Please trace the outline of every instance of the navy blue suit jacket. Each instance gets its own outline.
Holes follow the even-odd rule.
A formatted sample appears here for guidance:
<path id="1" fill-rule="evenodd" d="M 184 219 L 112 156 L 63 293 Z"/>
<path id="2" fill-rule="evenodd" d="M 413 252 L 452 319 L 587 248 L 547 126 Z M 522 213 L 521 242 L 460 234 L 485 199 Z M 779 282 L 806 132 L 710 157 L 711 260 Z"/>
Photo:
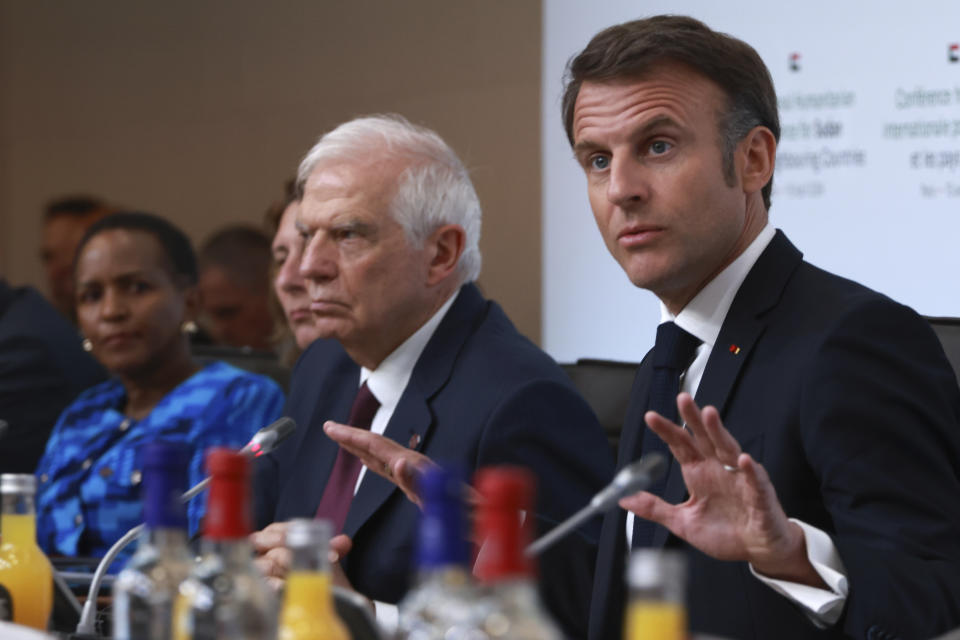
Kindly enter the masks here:
<path id="1" fill-rule="evenodd" d="M 470 471 L 486 465 L 513 464 L 529 467 L 538 477 L 537 517 L 541 532 L 583 506 L 613 475 L 613 456 L 595 416 L 556 363 L 518 332 L 497 304 L 483 299 L 475 285 L 465 285 L 421 355 L 384 435 L 405 446 L 419 437 L 417 449 L 435 461 L 457 464 Z M 358 386 L 359 369 L 336 342 L 319 340 L 304 353 L 294 370 L 287 412 L 299 424 L 296 432 L 275 454 L 258 460 L 256 480 L 256 520 L 260 528 L 271 522 L 314 515 L 339 447 L 321 431 L 324 420 L 345 421 Z M 358 591 L 379 601 L 397 602 L 409 588 L 419 511 L 392 483 L 367 472 L 349 509 L 344 528 L 355 544 L 343 563 L 347 576 Z M 584 637 L 599 521 L 598 517 L 564 545 L 540 560 L 542 593 L 552 611 L 570 635 Z"/>
<path id="2" fill-rule="evenodd" d="M 688 601 L 691 629 L 730 638 L 928 638 L 960 624 L 960 397 L 957 380 L 932 329 L 915 312 L 875 292 L 809 265 L 779 231 L 744 281 L 723 324 L 695 397 L 700 406 L 714 405 L 743 450 L 765 465 L 787 515 L 829 532 L 846 568 L 850 591 L 841 621 L 829 630 L 818 630 L 796 606 L 751 575 L 746 563 L 720 562 L 704 556 L 658 526 L 653 545 L 686 548 L 690 570 Z M 620 638 L 624 598 L 625 511 L 617 510 L 604 519 L 590 622 L 590 640 Z M 618 463 L 626 464 L 641 433 L 650 372 L 649 356 L 639 367 Z M 664 497 L 673 504 L 685 500 L 686 492 L 678 463 L 672 462 Z"/>
<path id="3" fill-rule="evenodd" d="M 34 289 L 27 287 L 13 288 L 0 278 L 0 419 L 8 423 L 7 432 L 0 439 L 0 473 L 34 473 L 52 429 L 63 409 L 75 399 L 80 392 L 106 379 L 106 373 L 94 359 L 81 349 L 81 341 L 76 329 Z"/>

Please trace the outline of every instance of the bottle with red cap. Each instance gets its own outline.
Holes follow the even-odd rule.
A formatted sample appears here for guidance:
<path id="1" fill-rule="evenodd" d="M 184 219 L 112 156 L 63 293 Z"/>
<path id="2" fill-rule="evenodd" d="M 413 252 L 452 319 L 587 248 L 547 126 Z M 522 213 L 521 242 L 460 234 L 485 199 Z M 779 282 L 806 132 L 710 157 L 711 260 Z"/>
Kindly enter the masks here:
<path id="1" fill-rule="evenodd" d="M 113 639 L 118 640 L 168 640 L 172 635 L 172 612 L 180 583 L 188 576 L 192 565 L 192 558 L 187 547 L 187 519 L 185 506 L 181 498 L 186 486 L 190 451 L 186 445 L 180 443 L 154 442 L 146 445 L 141 452 L 143 473 L 143 504 L 145 529 L 136 552 L 120 573 L 113 587 Z"/>
<path id="2" fill-rule="evenodd" d="M 211 481 L 204 525 L 202 558 L 181 585 L 174 616 L 174 637 L 178 640 L 274 640 L 277 634 L 278 604 L 276 596 L 254 565 L 252 548 L 248 540 L 251 529 L 250 462 L 245 456 L 225 448 L 214 448 L 207 453 L 207 468 Z"/>
<path id="3" fill-rule="evenodd" d="M 485 593 L 475 610 L 475 628 L 487 638 L 518 640 L 561 640 L 563 635 L 544 608 L 537 593 L 532 560 L 525 555 L 524 551 L 529 542 L 533 519 L 534 477 L 528 470 L 512 467 L 498 467 L 479 470 L 475 483 L 481 497 L 476 518 L 476 539 L 480 545 L 474 571 Z"/>

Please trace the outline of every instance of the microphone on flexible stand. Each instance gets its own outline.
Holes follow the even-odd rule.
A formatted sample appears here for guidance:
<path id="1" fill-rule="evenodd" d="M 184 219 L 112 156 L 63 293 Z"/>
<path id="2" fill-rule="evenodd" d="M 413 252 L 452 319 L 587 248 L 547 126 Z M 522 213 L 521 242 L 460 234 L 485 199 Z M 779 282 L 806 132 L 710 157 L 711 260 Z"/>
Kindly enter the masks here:
<path id="1" fill-rule="evenodd" d="M 292 418 L 283 417 L 274 422 L 255 433 L 250 442 L 241 449 L 239 453 L 255 458 L 271 451 L 295 430 L 296 424 Z M 209 485 L 211 478 L 208 476 L 184 493 L 182 497 L 183 501 L 187 502 L 201 492 Z"/>
<path id="2" fill-rule="evenodd" d="M 98 565 L 92 577 L 87 597 L 76 630 L 76 634 L 95 636 L 95 623 L 96 600 L 107 569 L 121 551 L 140 535 L 144 528 L 143 523 L 130 530 L 112 545 Z M 254 458 L 270 452 L 297 429 L 293 418 L 283 417 L 256 432 L 248 444 L 241 449 L 240 453 Z M 206 488 L 210 482 L 209 475 L 180 496 L 183 502 L 188 502 Z"/>
<path id="3" fill-rule="evenodd" d="M 594 496 L 589 504 L 558 525 L 552 530 L 529 545 L 524 552 L 529 558 L 538 555 L 575 529 L 586 520 L 613 507 L 619 499 L 645 489 L 660 478 L 666 470 L 666 459 L 661 453 L 649 453 L 619 471 L 608 486 Z"/>

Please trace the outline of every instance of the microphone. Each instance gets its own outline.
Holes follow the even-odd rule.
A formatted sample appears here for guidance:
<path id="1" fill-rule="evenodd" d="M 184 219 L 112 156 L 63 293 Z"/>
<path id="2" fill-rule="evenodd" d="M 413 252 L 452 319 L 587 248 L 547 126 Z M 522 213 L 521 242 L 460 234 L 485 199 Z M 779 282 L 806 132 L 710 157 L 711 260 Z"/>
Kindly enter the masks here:
<path id="1" fill-rule="evenodd" d="M 2 419 L 0 419 L 0 438 L 5 436 L 9 428 L 9 423 Z"/>
<path id="2" fill-rule="evenodd" d="M 619 471 L 608 486 L 595 495 L 586 506 L 561 523 L 552 530 L 526 547 L 525 554 L 529 557 L 536 556 L 572 531 L 586 520 L 613 507 L 619 499 L 645 489 L 660 478 L 667 469 L 666 459 L 662 454 L 654 452 L 644 456 Z"/>
<path id="3" fill-rule="evenodd" d="M 248 444 L 243 447 L 239 453 L 243 455 L 255 458 L 270 452 L 274 449 L 296 429 L 296 422 L 291 417 L 282 417 L 255 433 Z M 208 476 L 183 494 L 182 499 L 186 503 L 205 489 L 210 484 L 210 477 Z"/>
<path id="4" fill-rule="evenodd" d="M 87 598 L 76 629 L 77 634 L 95 634 L 96 600 L 107 569 L 119 553 L 134 540 L 138 538 L 145 527 L 141 524 L 132 528 L 111 546 L 98 565 L 91 580 Z M 254 458 L 270 452 L 295 431 L 296 422 L 291 417 L 282 417 L 256 432 L 248 444 L 240 450 L 241 454 Z M 212 479 L 208 476 L 185 492 L 181 497 L 183 502 L 188 502 L 206 488 Z"/>
<path id="5" fill-rule="evenodd" d="M 274 449 L 296 429 L 296 423 L 291 417 L 282 417 L 260 430 L 253 436 L 251 441 L 239 452 L 244 455 L 251 455 L 257 457 L 270 452 Z"/>

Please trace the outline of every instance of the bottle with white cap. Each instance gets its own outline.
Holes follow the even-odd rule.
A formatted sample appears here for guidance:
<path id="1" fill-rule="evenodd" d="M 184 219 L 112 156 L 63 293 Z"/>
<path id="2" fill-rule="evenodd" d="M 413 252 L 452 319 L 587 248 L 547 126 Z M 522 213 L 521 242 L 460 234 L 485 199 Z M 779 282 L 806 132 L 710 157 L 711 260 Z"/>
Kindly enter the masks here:
<path id="1" fill-rule="evenodd" d="M 628 570 L 628 582 L 630 590 L 630 597 L 625 628 L 625 640 L 642 640 L 650 638 L 661 640 L 684 640 L 687 636 L 687 620 L 685 602 L 686 568 L 685 557 L 682 552 L 673 550 L 635 549 L 630 554 Z"/>
<path id="2" fill-rule="evenodd" d="M 331 526 L 327 520 L 294 519 L 287 524 L 285 544 L 292 554 L 290 570 L 286 578 L 284 601 L 280 616 L 279 640 L 350 640 L 350 635 L 335 611 L 332 593 L 332 580 L 328 556 Z"/>
<path id="3" fill-rule="evenodd" d="M 0 498 L 2 505 L 0 512 L 0 620 L 12 622 L 37 629 L 46 629 L 52 608 L 53 598 L 52 568 L 49 561 L 38 546 L 36 540 L 36 518 L 34 502 L 36 491 L 36 477 L 28 474 L 1 474 L 0 479 Z"/>

